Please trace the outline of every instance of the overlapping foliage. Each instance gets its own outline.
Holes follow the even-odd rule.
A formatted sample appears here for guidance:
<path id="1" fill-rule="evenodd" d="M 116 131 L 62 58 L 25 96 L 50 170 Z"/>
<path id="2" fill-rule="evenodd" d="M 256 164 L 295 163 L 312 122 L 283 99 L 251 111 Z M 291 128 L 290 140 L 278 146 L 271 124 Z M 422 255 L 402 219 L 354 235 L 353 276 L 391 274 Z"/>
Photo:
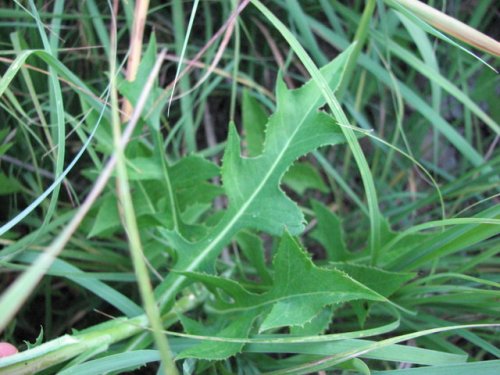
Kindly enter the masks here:
<path id="1" fill-rule="evenodd" d="M 120 49 L 115 51 L 105 2 L 89 0 L 77 6 L 56 0 L 52 12 L 31 0 L 27 10 L 20 1 L 0 10 L 0 18 L 16 20 L 1 26 L 0 35 L 10 55 L 0 81 L 2 127 L 0 131 L 0 195 L 4 206 L 0 259 L 6 292 L 0 300 L 5 341 L 37 340 L 20 354 L 0 360 L 0 373 L 50 373 L 73 374 L 136 371 L 146 373 L 176 367 L 184 374 L 223 373 L 311 373 L 318 370 L 388 374 L 495 373 L 499 366 L 494 328 L 498 313 L 497 257 L 500 209 L 497 204 L 499 157 L 496 146 L 499 134 L 495 101 L 494 73 L 484 63 L 457 48 L 457 44 L 404 6 L 404 1 L 332 2 L 271 1 L 268 9 L 256 0 L 239 15 L 239 23 L 227 27 L 238 42 L 226 48 L 221 70 L 194 71 L 180 80 L 181 98 L 167 109 L 171 79 L 178 78 L 167 71 L 155 77 L 159 47 L 170 46 L 176 56 L 192 56 L 216 33 L 211 14 L 231 20 L 238 2 L 221 2 L 220 7 L 195 1 L 190 16 L 199 19 L 202 6 L 205 31 L 190 22 L 185 31 L 182 2 L 151 7 L 144 51 L 134 80 L 128 82 L 120 70 L 110 78 L 109 57 L 127 58 Z M 147 317 L 148 305 L 143 286 L 150 278 L 174 362 L 155 349 Z M 114 127 L 120 107 L 107 101 L 115 90 L 136 109 L 128 123 L 136 125 L 121 157 L 117 151 L 119 133 Z M 132 219 L 124 211 L 123 174 L 109 172 L 106 188 L 92 196 L 115 157 L 124 165 L 134 211 Z M 471 26 L 491 31 L 490 1 L 483 2 L 472 13 Z M 20 280 L 35 299 L 8 294 L 13 271 L 36 276 Z M 131 1 L 123 2 L 117 20 L 124 30 L 132 29 L 135 11 Z M 66 238 L 65 233 L 85 206 L 79 201 L 93 196 L 91 209 Z M 146 279 L 128 249 L 141 248 L 149 271 Z M 58 255 L 46 268 L 39 268 L 42 252 Z M 137 223 L 141 244 L 133 243 L 130 221 Z M 104 48 L 88 48 L 88 56 L 65 48 L 97 45 Z M 223 56 L 208 47 L 205 64 Z M 118 32 L 119 48 L 135 43 Z M 275 57 L 279 68 L 259 56 Z M 160 11 L 171 8 L 172 22 Z M 445 41 L 436 46 L 429 34 Z M 465 8 L 456 4 L 459 17 Z"/>

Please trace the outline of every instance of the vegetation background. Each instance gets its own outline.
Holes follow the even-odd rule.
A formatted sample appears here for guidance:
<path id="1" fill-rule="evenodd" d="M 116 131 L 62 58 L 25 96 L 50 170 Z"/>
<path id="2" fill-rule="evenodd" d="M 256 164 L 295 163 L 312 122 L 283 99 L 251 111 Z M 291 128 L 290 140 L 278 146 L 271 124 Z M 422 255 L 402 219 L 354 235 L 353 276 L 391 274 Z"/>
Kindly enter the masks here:
<path id="1" fill-rule="evenodd" d="M 0 359 L 0 373 L 86 374 L 109 373 L 258 374 L 262 373 L 497 374 L 500 369 L 498 342 L 500 221 L 499 190 L 499 141 L 498 11 L 493 0 L 433 1 L 396 0 L 338 1 L 323 0 L 137 1 L 52 1 L 0 1 L 0 273 L 0 328 L 2 340 L 16 344 L 21 353 Z"/>

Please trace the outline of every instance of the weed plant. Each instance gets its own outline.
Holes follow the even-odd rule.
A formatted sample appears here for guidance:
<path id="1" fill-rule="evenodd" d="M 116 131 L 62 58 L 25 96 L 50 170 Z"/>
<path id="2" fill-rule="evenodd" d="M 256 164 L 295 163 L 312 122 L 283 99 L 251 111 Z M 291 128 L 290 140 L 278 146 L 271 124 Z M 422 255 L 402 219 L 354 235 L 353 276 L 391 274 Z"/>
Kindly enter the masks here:
<path id="1" fill-rule="evenodd" d="M 498 20 L 493 1 L 431 1 L 429 6 L 414 0 L 315 1 L 281 0 L 182 1 L 18 0 L 1 2 L 0 13 L 0 245 L 0 340 L 17 345 L 20 353 L 0 359 L 0 374 L 263 374 L 500 374 L 498 335 L 500 222 L 499 187 L 499 135 Z"/>

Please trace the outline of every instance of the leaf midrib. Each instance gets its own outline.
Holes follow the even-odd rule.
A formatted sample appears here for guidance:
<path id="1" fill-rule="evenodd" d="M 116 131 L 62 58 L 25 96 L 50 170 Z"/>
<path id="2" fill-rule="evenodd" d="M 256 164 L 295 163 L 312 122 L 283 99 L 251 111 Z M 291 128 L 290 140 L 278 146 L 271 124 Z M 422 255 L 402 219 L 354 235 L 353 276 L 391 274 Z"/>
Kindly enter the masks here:
<path id="1" fill-rule="evenodd" d="M 312 291 L 310 292 L 306 292 L 298 293 L 291 295 L 280 296 L 275 298 L 269 299 L 257 304 L 253 304 L 248 306 L 243 306 L 226 309 L 221 310 L 221 309 L 214 308 L 212 309 L 222 314 L 231 313 L 252 310 L 260 308 L 272 304 L 290 299 L 301 298 L 305 298 L 314 296 L 318 296 L 334 294 L 336 296 L 353 294 L 360 295 L 364 292 L 352 292 L 330 291 Z M 325 305 L 338 303 L 346 300 L 337 300 L 339 301 L 327 302 Z M 358 296 L 351 299 L 361 299 L 364 297 Z M 373 295 L 374 299 L 379 296 Z"/>

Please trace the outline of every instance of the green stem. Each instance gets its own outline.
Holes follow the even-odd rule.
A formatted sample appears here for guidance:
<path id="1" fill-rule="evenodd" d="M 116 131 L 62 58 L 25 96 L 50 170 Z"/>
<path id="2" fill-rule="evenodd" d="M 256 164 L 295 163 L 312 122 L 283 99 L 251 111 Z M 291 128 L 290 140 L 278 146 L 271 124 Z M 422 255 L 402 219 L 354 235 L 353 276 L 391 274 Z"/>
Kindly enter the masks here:
<path id="1" fill-rule="evenodd" d="M 183 125 L 184 129 L 186 146 L 188 154 L 196 151 L 196 141 L 194 124 L 193 119 L 193 103 L 190 95 L 183 95 L 180 99 L 180 103 L 182 114 L 182 118 L 184 118 L 184 123 Z M 176 52 L 178 56 L 182 56 L 184 38 L 188 38 L 185 27 L 183 5 L 183 1 L 175 0 L 172 3 L 172 21 L 174 29 L 175 45 Z M 189 79 L 186 77 L 179 81 L 180 94 L 186 93 L 190 91 Z M 182 60 L 178 62 L 182 65 Z"/>
<path id="2" fill-rule="evenodd" d="M 111 108 L 113 133 L 115 153 L 116 158 L 117 182 L 118 197 L 123 210 L 123 218 L 126 233 L 128 237 L 133 264 L 141 296 L 146 314 L 153 331 L 153 335 L 163 363 L 165 367 L 165 374 L 178 374 L 176 367 L 171 354 L 167 338 L 162 332 L 163 328 L 159 310 L 154 297 L 153 290 L 145 261 L 133 204 L 130 189 L 124 151 L 125 146 L 121 143 L 121 127 L 118 108 L 119 108 L 115 77 L 116 73 L 116 67 L 114 54 L 111 54 L 110 68 L 111 84 Z M 163 52 L 155 67 L 157 71 L 163 59 Z M 146 88 L 144 92 L 149 92 Z"/>
<path id="3" fill-rule="evenodd" d="M 169 172 L 169 167 L 165 159 L 164 150 L 164 146 L 162 136 L 160 130 L 153 130 L 154 136 L 154 144 L 156 156 L 161 166 L 161 169 L 166 188 L 169 201 L 173 225 L 173 229 L 176 231 L 180 231 L 180 225 L 181 221 L 172 183 Z"/>
<path id="4" fill-rule="evenodd" d="M 234 31 L 234 49 L 233 62 L 234 62 L 232 74 L 231 96 L 230 107 L 230 121 L 234 121 L 235 117 L 236 108 L 237 88 L 237 78 L 239 69 L 240 53 L 240 31 L 239 27 L 238 20 L 235 20 Z M 232 0 L 232 8 L 237 9 L 238 5 L 238 1 Z"/>
<path id="5" fill-rule="evenodd" d="M 113 320 L 96 326 L 88 330 L 76 335 L 65 335 L 34 348 L 18 354 L 11 357 L 2 359 L 0 366 L 0 373 L 12 375 L 34 374 L 51 367 L 71 359 L 85 352 L 94 350 L 98 352 L 107 350 L 110 345 L 140 332 L 147 328 L 147 319 L 145 315 L 141 315 L 132 319 L 122 318 Z"/>
<path id="6" fill-rule="evenodd" d="M 7 375 L 18 375 L 38 373 L 47 368 L 63 363 L 84 353 L 92 352 L 96 354 L 107 350 L 110 345 L 147 331 L 148 327 L 148 320 L 146 315 L 141 315 L 133 318 L 119 318 L 99 324 L 74 335 L 65 335 L 40 345 L 34 348 L 0 360 L 0 373 Z M 190 294 L 178 300 L 172 310 L 163 317 L 167 328 L 177 322 L 179 315 L 194 308 L 200 302 L 200 298 L 195 298 Z M 136 348 L 128 346 L 128 351 Z"/>
<path id="7" fill-rule="evenodd" d="M 344 95 L 351 81 L 351 78 L 357 62 L 358 58 L 365 43 L 368 33 L 370 23 L 376 4 L 376 0 L 367 0 L 367 1 L 354 38 L 354 41 L 357 42 L 347 62 L 342 81 L 338 90 L 337 96 L 340 100 Z"/>

